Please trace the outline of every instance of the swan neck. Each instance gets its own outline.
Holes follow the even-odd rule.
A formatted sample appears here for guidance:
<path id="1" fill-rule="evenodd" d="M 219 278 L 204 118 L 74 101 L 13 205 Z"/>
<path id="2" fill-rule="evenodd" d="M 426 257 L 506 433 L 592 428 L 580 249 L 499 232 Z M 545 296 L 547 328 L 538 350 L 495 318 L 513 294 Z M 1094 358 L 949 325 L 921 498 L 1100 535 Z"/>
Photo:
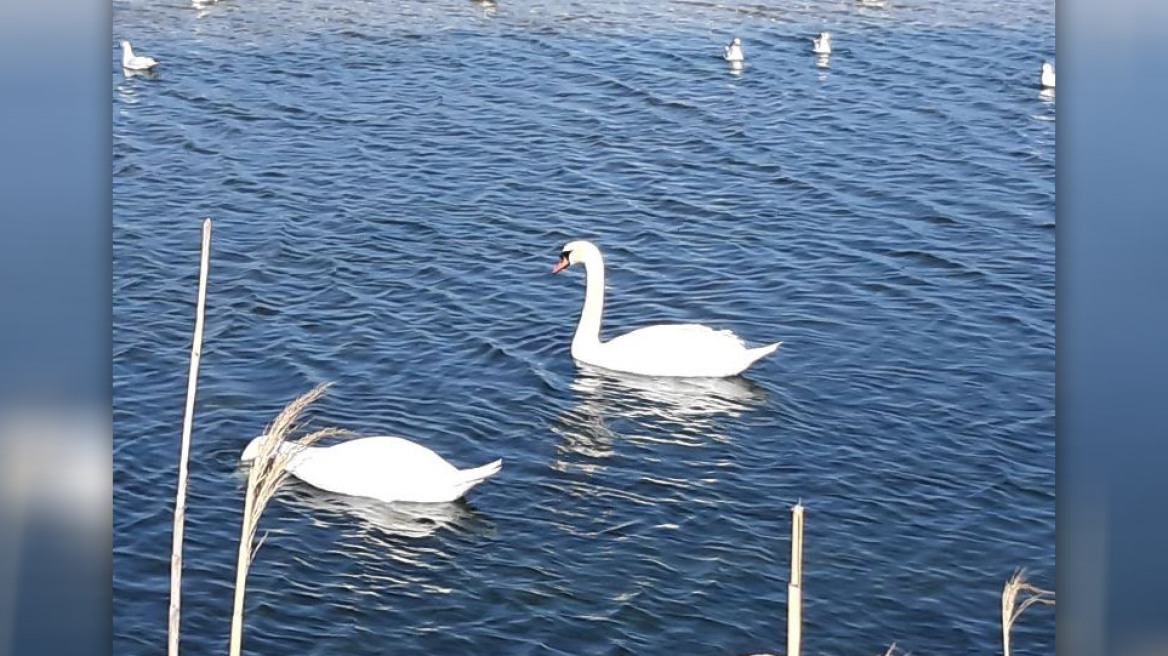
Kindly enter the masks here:
<path id="1" fill-rule="evenodd" d="M 572 350 L 575 354 L 579 349 L 600 345 L 600 340 L 599 336 L 603 311 L 605 284 L 605 275 L 603 258 L 597 252 L 596 256 L 584 262 L 586 278 L 584 303 L 579 322 L 572 344 Z"/>
<path id="2" fill-rule="evenodd" d="M 304 446 L 294 443 L 285 441 L 280 444 L 278 448 L 280 456 L 288 458 L 285 468 L 289 473 L 294 473 L 298 467 L 314 447 L 310 446 Z"/>
<path id="3" fill-rule="evenodd" d="M 311 458 L 312 451 L 317 447 L 307 446 L 302 446 L 298 444 L 286 442 L 280 445 L 280 456 L 287 458 L 284 470 L 289 474 L 296 475 L 301 466 Z"/>

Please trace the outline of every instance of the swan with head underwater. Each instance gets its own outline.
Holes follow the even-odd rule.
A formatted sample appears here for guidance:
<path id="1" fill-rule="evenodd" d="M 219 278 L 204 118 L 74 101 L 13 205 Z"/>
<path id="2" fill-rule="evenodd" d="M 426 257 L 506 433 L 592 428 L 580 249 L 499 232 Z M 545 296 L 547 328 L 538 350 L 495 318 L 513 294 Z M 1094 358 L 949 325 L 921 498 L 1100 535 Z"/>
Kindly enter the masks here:
<path id="1" fill-rule="evenodd" d="M 386 436 L 372 436 L 353 439 L 328 446 L 307 446 L 286 442 L 280 443 L 279 449 L 293 453 L 285 471 L 316 488 L 345 495 L 370 498 L 385 502 L 441 503 L 454 501 L 464 496 L 470 489 L 499 472 L 502 465 L 501 459 L 476 468 L 460 470 L 430 449 L 400 437 Z M 259 457 L 266 434 L 250 441 L 239 459 L 247 464 Z"/>
<path id="2" fill-rule="evenodd" d="M 579 322 L 571 346 L 571 355 L 577 361 L 607 370 L 648 376 L 721 378 L 738 375 L 760 359 L 775 352 L 780 346 L 780 342 L 752 349 L 739 337 L 729 330 L 717 330 L 698 324 L 667 324 L 648 326 L 603 342 L 599 335 L 603 311 L 605 278 L 603 258 L 599 249 L 590 241 L 578 240 L 565 245 L 552 273 L 556 273 L 576 264 L 584 264 L 586 277 L 585 298 Z"/>

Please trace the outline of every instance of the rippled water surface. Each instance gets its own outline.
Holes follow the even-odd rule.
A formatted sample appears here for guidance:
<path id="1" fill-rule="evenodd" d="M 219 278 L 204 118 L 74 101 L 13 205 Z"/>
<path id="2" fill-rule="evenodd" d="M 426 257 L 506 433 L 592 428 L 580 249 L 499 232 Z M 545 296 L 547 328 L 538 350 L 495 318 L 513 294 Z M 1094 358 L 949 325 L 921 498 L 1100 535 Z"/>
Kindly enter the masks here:
<path id="1" fill-rule="evenodd" d="M 848 2 L 714 4 L 692 0 L 603 3 L 503 0 L 494 9 L 463 0 L 229 0 L 202 10 L 180 2 L 115 2 L 111 63 L 113 113 L 115 386 L 114 653 L 155 655 L 163 650 L 172 502 L 196 280 L 200 217 L 215 219 L 207 320 L 191 468 L 183 615 L 185 648 L 207 654 L 226 647 L 242 486 L 237 455 L 287 401 L 321 381 L 336 381 L 312 423 L 409 436 L 464 466 L 504 458 L 503 472 L 456 505 L 403 508 L 331 495 L 292 482 L 273 501 L 262 522 L 268 536 L 250 576 L 245 651 L 258 654 L 734 654 L 783 650 L 791 504 L 806 504 L 804 643 L 807 653 L 880 654 L 891 641 L 916 654 L 998 654 L 1000 584 L 1020 565 L 1046 587 L 1054 582 L 1054 391 L 1055 99 L 1037 91 L 1040 61 L 1054 58 L 1053 0 L 958 3 L 893 0 L 882 10 Z M 567 351 L 584 289 L 579 270 L 549 275 L 561 245 L 574 237 L 595 239 L 609 262 L 607 335 L 658 321 L 698 321 L 785 346 L 737 380 L 682 382 L 627 379 L 576 368 Z M 1052 654 L 1054 613 L 1036 606 L 1015 629 L 1015 654 Z M 155 77 L 122 77 L 115 42 L 123 37 L 164 63 Z M 736 76 L 719 57 L 731 35 L 743 37 L 748 63 Z M 837 52 L 825 63 L 810 54 L 810 36 L 829 29 Z"/>

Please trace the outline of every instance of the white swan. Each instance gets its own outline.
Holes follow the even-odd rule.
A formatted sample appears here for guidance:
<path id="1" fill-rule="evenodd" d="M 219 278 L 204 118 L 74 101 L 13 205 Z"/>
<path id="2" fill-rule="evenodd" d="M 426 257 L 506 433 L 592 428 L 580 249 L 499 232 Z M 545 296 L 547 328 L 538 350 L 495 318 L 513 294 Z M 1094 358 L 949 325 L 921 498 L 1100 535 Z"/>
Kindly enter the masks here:
<path id="1" fill-rule="evenodd" d="M 147 71 L 158 65 L 157 61 L 151 57 L 135 56 L 132 50 L 131 44 L 126 39 L 120 42 L 122 50 L 122 65 L 124 69 L 132 71 Z"/>
<path id="2" fill-rule="evenodd" d="M 813 53 L 820 55 L 826 55 L 831 54 L 830 32 L 823 31 L 818 37 L 813 37 Z"/>
<path id="3" fill-rule="evenodd" d="M 428 448 L 399 437 L 375 436 L 354 439 L 324 447 L 306 446 L 285 442 L 279 448 L 295 452 L 286 468 L 289 473 L 315 487 L 341 494 L 371 498 L 386 502 L 440 503 L 454 501 L 460 498 L 476 485 L 499 472 L 502 462 L 498 460 L 477 468 L 459 470 Z M 255 459 L 266 436 L 262 435 L 250 441 L 241 456 L 241 461 L 249 462 Z"/>
<path id="4" fill-rule="evenodd" d="M 744 61 L 744 55 L 739 37 L 735 36 L 730 43 L 724 46 L 724 59 L 729 62 L 735 62 L 740 63 Z"/>
<path id="5" fill-rule="evenodd" d="M 756 348 L 748 348 L 743 340 L 729 330 L 715 330 L 699 324 L 655 325 L 640 329 L 601 343 L 599 335 L 604 303 L 604 265 L 600 250 L 591 242 L 580 240 L 565 244 L 553 274 L 576 264 L 583 264 L 586 272 L 585 299 L 578 326 L 571 345 L 571 355 L 575 360 L 608 370 L 651 376 L 690 377 L 725 377 L 737 375 L 761 358 L 776 351 L 782 342 Z"/>
<path id="6" fill-rule="evenodd" d="M 1048 62 L 1043 62 L 1041 70 L 1040 85 L 1045 88 L 1055 88 L 1056 75 L 1053 66 Z"/>

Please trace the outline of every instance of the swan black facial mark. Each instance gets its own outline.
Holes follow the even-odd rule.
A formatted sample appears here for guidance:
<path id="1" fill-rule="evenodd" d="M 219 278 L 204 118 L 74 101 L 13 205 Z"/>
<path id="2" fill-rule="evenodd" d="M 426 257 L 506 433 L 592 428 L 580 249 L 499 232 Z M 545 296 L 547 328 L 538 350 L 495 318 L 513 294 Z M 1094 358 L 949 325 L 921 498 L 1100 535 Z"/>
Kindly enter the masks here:
<path id="1" fill-rule="evenodd" d="M 570 266 L 569 251 L 562 251 L 556 265 L 553 267 L 552 274 L 558 273 L 564 269 L 568 268 Z"/>

